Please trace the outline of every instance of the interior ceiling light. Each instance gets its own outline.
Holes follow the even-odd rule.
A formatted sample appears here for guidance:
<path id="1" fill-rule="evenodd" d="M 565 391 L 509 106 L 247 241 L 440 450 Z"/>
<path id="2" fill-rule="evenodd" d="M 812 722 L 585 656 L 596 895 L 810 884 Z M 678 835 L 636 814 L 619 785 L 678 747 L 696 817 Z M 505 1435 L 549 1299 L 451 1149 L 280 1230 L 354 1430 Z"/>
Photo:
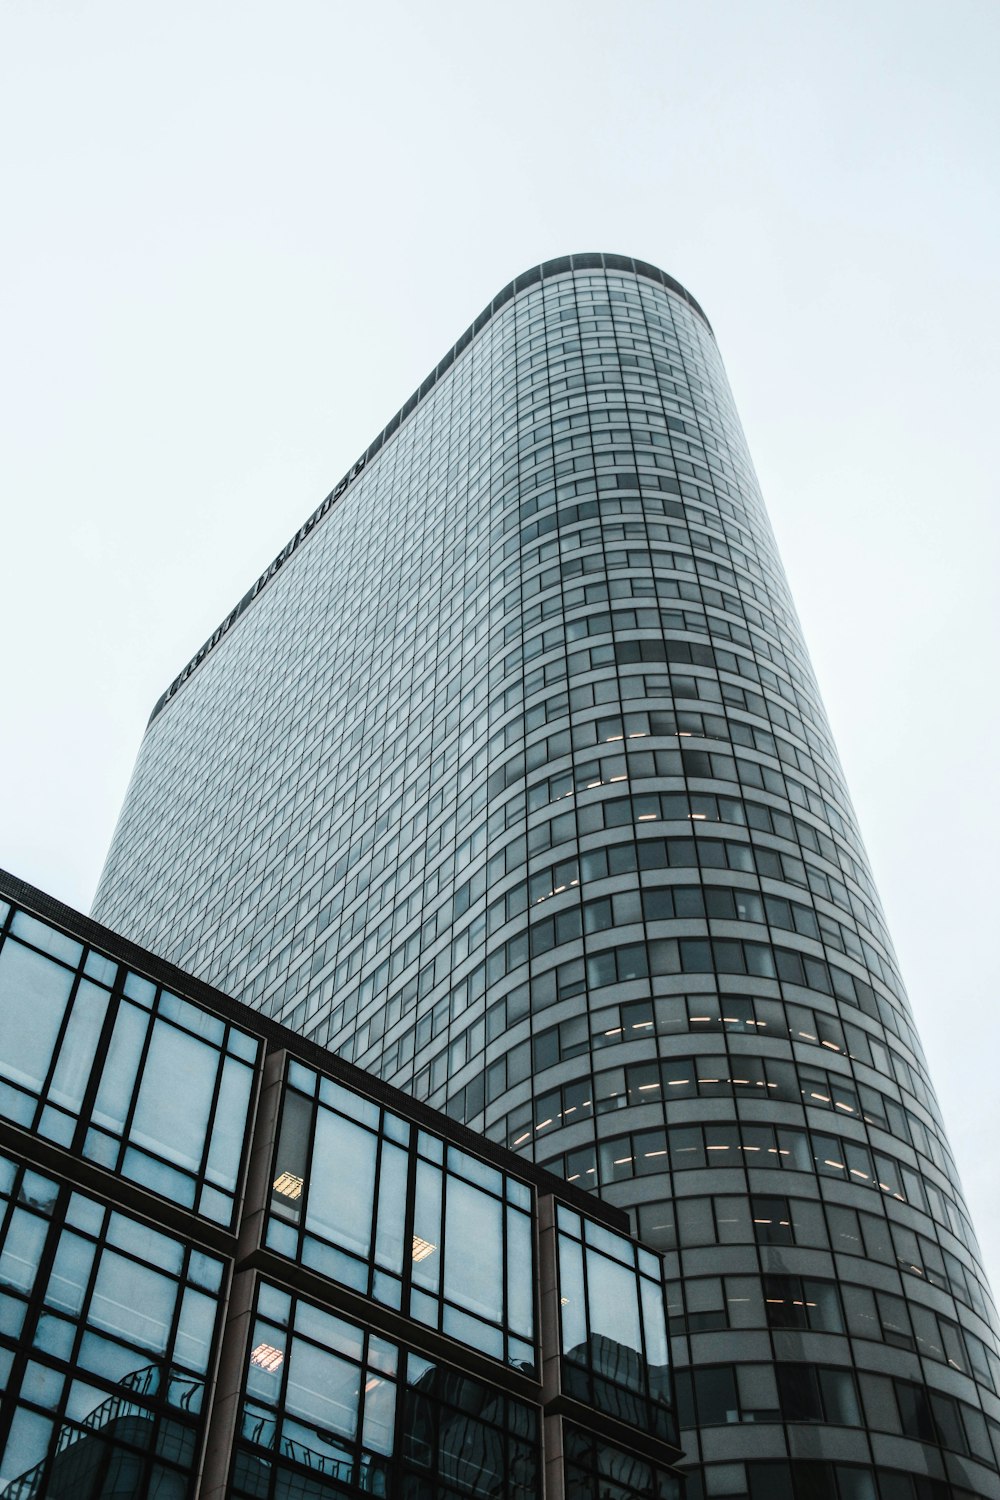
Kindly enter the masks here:
<path id="1" fill-rule="evenodd" d="M 252 1351 L 250 1358 L 252 1364 L 272 1373 L 277 1371 L 282 1365 L 284 1358 L 283 1352 L 277 1348 L 266 1343 L 260 1343 Z"/>
<path id="2" fill-rule="evenodd" d="M 286 1197 L 293 1199 L 297 1199 L 301 1197 L 304 1184 L 304 1179 L 290 1172 L 286 1171 L 279 1174 L 273 1183 L 274 1190 Z"/>
<path id="3" fill-rule="evenodd" d="M 419 1262 L 424 1260 L 434 1253 L 437 1248 L 434 1244 L 414 1234 L 412 1242 L 412 1258 L 414 1262 Z"/>

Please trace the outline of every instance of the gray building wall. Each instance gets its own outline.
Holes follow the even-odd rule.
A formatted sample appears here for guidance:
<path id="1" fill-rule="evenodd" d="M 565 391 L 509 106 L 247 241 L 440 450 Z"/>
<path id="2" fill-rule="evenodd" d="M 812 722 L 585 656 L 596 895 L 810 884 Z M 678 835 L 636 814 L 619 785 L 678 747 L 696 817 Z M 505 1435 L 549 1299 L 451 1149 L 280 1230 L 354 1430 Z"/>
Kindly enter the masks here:
<path id="1" fill-rule="evenodd" d="M 883 1500 L 969 1491 L 1000 1498 L 995 1461 L 974 1412 L 1000 1419 L 995 1311 L 847 792 L 711 328 L 689 296 L 660 272 L 616 256 L 550 262 L 506 288 L 439 366 L 330 505 L 151 719 L 99 889 L 94 915 L 197 975 L 631 1211 L 643 1238 L 667 1252 L 674 1281 L 674 1356 L 687 1427 L 683 1440 L 710 1496 L 783 1495 L 793 1458 L 799 1495 L 875 1496 L 875 1470 L 917 1474 L 925 1488 L 881 1486 Z M 941 1400 L 969 1413 L 952 1433 Z"/>

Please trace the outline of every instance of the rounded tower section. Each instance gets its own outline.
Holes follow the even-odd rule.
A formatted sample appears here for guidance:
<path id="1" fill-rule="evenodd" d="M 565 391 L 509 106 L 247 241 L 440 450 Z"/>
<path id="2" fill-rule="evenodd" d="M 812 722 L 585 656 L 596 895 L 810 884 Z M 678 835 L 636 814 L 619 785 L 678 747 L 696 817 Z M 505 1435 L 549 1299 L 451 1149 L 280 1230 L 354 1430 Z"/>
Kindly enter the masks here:
<path id="1" fill-rule="evenodd" d="M 1000 1369 L 994 1307 L 859 832 L 713 334 L 694 299 L 660 270 L 625 257 L 592 254 L 547 263 L 509 284 L 450 351 L 236 618 L 185 675 L 150 724 L 94 912 L 132 937 L 539 1162 L 629 1208 L 641 1238 L 667 1255 L 674 1291 L 671 1332 L 693 1500 L 930 1500 L 1000 1496 Z"/>

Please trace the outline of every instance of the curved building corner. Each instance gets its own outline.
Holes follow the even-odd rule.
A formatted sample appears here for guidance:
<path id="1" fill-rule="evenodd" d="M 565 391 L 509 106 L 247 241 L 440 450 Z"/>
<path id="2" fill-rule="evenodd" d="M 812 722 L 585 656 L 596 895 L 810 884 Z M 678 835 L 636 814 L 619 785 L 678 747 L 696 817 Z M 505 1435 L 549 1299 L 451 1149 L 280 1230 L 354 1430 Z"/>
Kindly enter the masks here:
<path id="1" fill-rule="evenodd" d="M 513 281 L 481 314 L 269 570 L 230 625 L 187 666 L 150 721 L 98 894 L 94 915 L 198 976 L 621 1208 L 665 1258 L 673 1290 L 672 1352 L 692 1500 L 1000 1500 L 1000 1349 L 994 1305 L 858 828 L 714 337 L 694 299 L 660 270 L 621 256 L 585 255 L 548 262 Z"/>

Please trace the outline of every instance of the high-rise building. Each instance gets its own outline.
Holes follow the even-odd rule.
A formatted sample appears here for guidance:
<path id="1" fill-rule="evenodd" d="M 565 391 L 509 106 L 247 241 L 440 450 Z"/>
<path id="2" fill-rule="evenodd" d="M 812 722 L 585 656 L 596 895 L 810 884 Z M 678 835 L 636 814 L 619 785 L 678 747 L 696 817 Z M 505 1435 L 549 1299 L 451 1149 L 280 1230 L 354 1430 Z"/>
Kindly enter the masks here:
<path id="1" fill-rule="evenodd" d="M 483 311 L 172 684 L 154 708 L 97 896 L 95 915 L 199 976 L 620 1207 L 667 1257 L 679 1405 L 693 1497 L 928 1500 L 960 1493 L 999 1498 L 1000 1381 L 996 1313 L 834 747 L 710 326 L 687 291 L 654 267 L 619 256 L 583 255 L 545 263 L 513 281 Z"/>

